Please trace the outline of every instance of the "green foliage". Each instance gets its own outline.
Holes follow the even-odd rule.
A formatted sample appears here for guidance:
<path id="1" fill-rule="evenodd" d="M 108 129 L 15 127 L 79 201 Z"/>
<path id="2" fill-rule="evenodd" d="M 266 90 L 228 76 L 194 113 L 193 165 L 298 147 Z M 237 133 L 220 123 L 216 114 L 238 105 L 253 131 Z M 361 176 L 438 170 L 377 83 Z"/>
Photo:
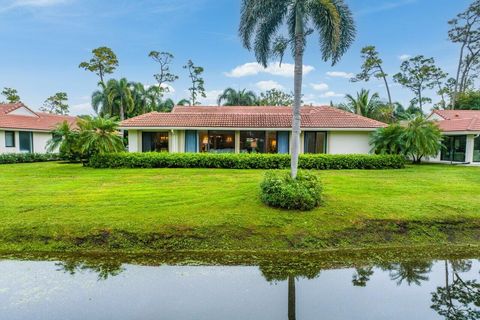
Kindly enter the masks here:
<path id="1" fill-rule="evenodd" d="M 247 89 L 239 90 L 238 91 L 232 88 L 227 88 L 218 98 L 218 105 L 231 106 L 254 106 L 258 104 L 256 94 L 252 91 L 248 91 Z"/>
<path id="2" fill-rule="evenodd" d="M 374 146 L 374 150 L 373 151 L 379 154 L 403 154 L 404 150 L 404 145 L 402 137 L 404 130 L 405 129 L 398 124 L 393 124 L 384 128 L 380 128 L 371 135 L 370 144 Z"/>
<path id="3" fill-rule="evenodd" d="M 292 106 L 294 101 L 294 99 L 293 94 L 289 94 L 277 89 L 272 89 L 265 92 L 260 93 L 260 96 L 258 100 L 258 104 L 261 106 Z"/>
<path id="4" fill-rule="evenodd" d="M 125 77 L 119 80 L 111 79 L 105 84 L 99 82 L 100 90 L 95 91 L 92 95 L 92 105 L 95 112 L 102 116 L 116 116 L 122 120 L 124 120 L 126 115 L 133 113 L 136 107 L 134 93 L 132 90 L 132 84 Z M 142 94 L 137 94 L 138 110 L 144 107 L 143 102 L 147 103 L 149 101 L 138 102 L 141 99 L 147 98 L 143 97 L 139 98 L 138 96 Z"/>
<path id="5" fill-rule="evenodd" d="M 380 121 L 388 122 L 392 122 L 393 116 L 394 111 L 392 107 L 384 104 L 380 99 L 378 93 L 370 94 L 370 90 L 362 89 L 355 97 L 349 94 L 346 95 L 347 103 L 339 105 L 339 108 L 350 112 L 356 114 L 373 119 Z"/>
<path id="6" fill-rule="evenodd" d="M 464 110 L 480 110 L 480 91 L 468 91 L 464 93 L 460 93 L 457 97 L 455 104 L 455 109 Z"/>
<path id="7" fill-rule="evenodd" d="M 440 68 L 436 67 L 434 58 L 427 58 L 422 55 L 418 55 L 403 62 L 400 68 L 401 72 L 394 75 L 394 80 L 403 86 L 411 90 L 415 94 L 415 98 L 411 100 L 411 105 L 417 105 L 422 109 L 423 104 L 432 102 L 431 98 L 425 97 L 422 93 L 427 89 L 432 89 L 440 85 L 447 76 Z"/>
<path id="8" fill-rule="evenodd" d="M 118 60 L 115 54 L 110 48 L 106 47 L 100 47 L 92 50 L 93 57 L 87 62 L 81 62 L 78 67 L 92 72 L 93 72 L 100 77 L 100 82 L 103 83 L 104 81 L 104 76 L 107 74 L 112 74 L 118 66 Z"/>
<path id="9" fill-rule="evenodd" d="M 78 121 L 79 131 L 79 144 L 81 147 L 82 154 L 88 158 L 92 155 L 98 154 L 102 155 L 103 154 L 119 152 L 124 151 L 125 149 L 122 138 L 118 131 L 118 123 L 114 118 L 106 117 L 99 117 L 87 119 L 82 119 Z"/>
<path id="10" fill-rule="evenodd" d="M 159 87 L 162 92 L 169 92 L 170 90 L 169 84 L 177 80 L 179 77 L 170 71 L 170 66 L 174 58 L 173 54 L 166 52 L 151 51 L 148 56 L 160 65 L 160 69 L 159 73 L 153 75 L 157 81 Z"/>
<path id="11" fill-rule="evenodd" d="M 428 120 L 423 116 L 416 116 L 408 122 L 404 127 L 393 123 L 390 127 L 378 129 L 371 137 L 371 142 L 374 146 L 374 152 L 381 154 L 401 154 L 410 159 L 415 163 L 420 163 L 424 157 L 433 157 L 438 155 L 442 147 L 442 135 L 440 130 L 434 122 Z"/>
<path id="12" fill-rule="evenodd" d="M 352 82 L 364 81 L 368 82 L 372 76 L 378 79 L 383 79 L 385 84 L 389 101 L 390 107 L 392 104 L 392 100 L 388 83 L 387 79 L 388 75 L 384 71 L 382 66 L 383 60 L 379 56 L 379 54 L 375 47 L 376 46 L 367 46 L 361 49 L 361 53 L 363 61 L 362 68 L 361 72 L 351 79 Z"/>
<path id="13" fill-rule="evenodd" d="M 204 69 L 203 67 L 197 66 L 194 64 L 192 60 L 189 60 L 183 68 L 187 70 L 189 74 L 189 77 L 191 81 L 191 86 L 188 90 L 190 91 L 190 105 L 199 105 L 198 97 L 206 98 L 205 88 L 204 86 L 205 82 L 202 76 Z"/>
<path id="14" fill-rule="evenodd" d="M 17 90 L 12 88 L 4 87 L 1 93 L 7 100 L 8 103 L 15 103 L 20 102 L 20 97 Z"/>
<path id="15" fill-rule="evenodd" d="M 351 45 L 355 36 L 355 27 L 351 12 L 343 0 L 329 0 L 323 1 L 311 0 L 299 1 L 298 5 L 294 5 L 288 0 L 271 1 L 257 0 L 245 0 L 242 5 L 242 12 L 239 32 L 244 45 L 248 50 L 253 49 L 257 59 L 263 66 L 267 66 L 269 58 L 281 56 L 288 46 L 292 47 L 292 52 L 301 52 L 302 56 L 304 47 L 306 43 L 306 36 L 312 34 L 311 30 L 318 31 L 321 55 L 324 61 L 330 60 L 335 64 Z M 280 30 L 287 30 L 287 36 L 279 35 Z M 282 28 L 285 23 L 286 27 Z"/>
<path id="16" fill-rule="evenodd" d="M 68 160 L 73 161 L 77 161 L 81 159 L 82 152 L 81 151 L 81 147 L 79 144 L 79 134 L 78 130 L 74 130 L 70 124 L 66 120 L 58 125 L 52 132 L 53 137 L 48 141 L 47 146 L 47 151 L 52 152 L 58 149 L 61 157 Z"/>
<path id="17" fill-rule="evenodd" d="M 64 115 L 68 115 L 69 112 L 68 97 L 67 93 L 63 92 L 59 92 L 52 96 L 51 96 L 45 100 L 43 107 L 40 108 L 41 111 L 55 114 Z"/>
<path id="18" fill-rule="evenodd" d="M 52 132 L 53 138 L 47 142 L 48 151 L 55 151 L 58 147 L 61 157 L 72 161 L 87 160 L 93 155 L 124 151 L 124 146 L 123 141 L 118 131 L 118 123 L 114 118 L 106 117 L 99 117 L 93 118 L 88 116 L 77 120 L 75 129 L 66 121 L 57 126 Z"/>
<path id="19" fill-rule="evenodd" d="M 312 210 L 320 205 L 322 201 L 322 186 L 317 176 L 312 173 L 300 171 L 294 180 L 288 172 L 278 172 L 270 171 L 265 174 L 265 178 L 261 184 L 261 198 L 264 203 L 271 207 L 280 208 L 291 210 L 296 210 L 307 211 Z"/>
<path id="20" fill-rule="evenodd" d="M 0 164 L 6 164 L 25 163 L 42 162 L 53 161 L 57 161 L 62 158 L 59 154 L 51 153 L 44 154 L 32 153 L 10 153 L 8 154 L 0 154 Z"/>
<path id="21" fill-rule="evenodd" d="M 95 168 L 215 168 L 238 169 L 285 169 L 290 167 L 290 156 L 282 154 L 228 154 L 188 153 L 117 153 L 115 154 L 100 154 L 91 158 L 89 165 Z M 405 162 L 403 156 L 391 155 L 323 155 L 305 154 L 300 156 L 299 167 L 303 169 L 316 169 L 320 170 L 337 169 L 396 169 L 403 168 Z"/>

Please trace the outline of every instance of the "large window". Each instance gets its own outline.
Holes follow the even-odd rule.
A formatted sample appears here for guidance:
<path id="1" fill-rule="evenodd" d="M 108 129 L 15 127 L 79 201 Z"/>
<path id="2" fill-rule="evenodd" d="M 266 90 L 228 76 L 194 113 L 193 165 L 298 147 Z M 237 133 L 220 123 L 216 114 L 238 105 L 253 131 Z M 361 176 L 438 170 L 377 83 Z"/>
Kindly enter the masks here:
<path id="1" fill-rule="evenodd" d="M 30 153 L 33 152 L 33 133 L 31 132 L 19 132 L 19 143 L 20 151 L 22 152 L 26 152 Z"/>
<path id="2" fill-rule="evenodd" d="M 465 162 L 466 158 L 466 136 L 444 136 L 442 152 L 441 153 L 441 161 L 461 162 Z"/>
<path id="3" fill-rule="evenodd" d="M 168 132 L 142 132 L 142 152 L 169 152 L 169 137 Z"/>
<path id="4" fill-rule="evenodd" d="M 266 135 L 265 131 L 240 131 L 240 153 L 266 153 Z"/>
<path id="5" fill-rule="evenodd" d="M 318 154 L 322 154 L 326 152 L 326 133 L 324 132 L 305 132 L 304 135 L 304 153 Z"/>
<path id="6" fill-rule="evenodd" d="M 476 137 L 474 141 L 474 150 L 473 161 L 476 162 L 480 162 L 480 137 Z"/>
<path id="7" fill-rule="evenodd" d="M 200 131 L 199 134 L 199 152 L 222 153 L 235 153 L 235 131 Z"/>
<path id="8" fill-rule="evenodd" d="M 5 147 L 15 147 L 15 132 L 13 131 L 5 131 Z"/>

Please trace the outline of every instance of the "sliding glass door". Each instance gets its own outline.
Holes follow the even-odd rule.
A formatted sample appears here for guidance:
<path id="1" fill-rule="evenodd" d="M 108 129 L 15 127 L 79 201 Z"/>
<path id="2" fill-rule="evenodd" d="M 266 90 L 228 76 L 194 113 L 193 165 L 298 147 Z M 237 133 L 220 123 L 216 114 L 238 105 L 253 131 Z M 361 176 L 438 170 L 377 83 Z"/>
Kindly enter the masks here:
<path id="1" fill-rule="evenodd" d="M 33 153 L 33 133 L 31 132 L 19 132 L 19 148 L 21 152 Z"/>
<path id="2" fill-rule="evenodd" d="M 219 153 L 235 153 L 235 131 L 224 131 L 217 130 L 213 131 L 199 131 L 199 148 L 200 152 Z"/>
<path id="3" fill-rule="evenodd" d="M 442 152 L 441 153 L 441 161 L 461 162 L 465 162 L 466 158 L 466 143 L 467 137 L 464 135 L 460 136 L 444 136 Z"/>
<path id="4" fill-rule="evenodd" d="M 169 152 L 169 137 L 168 132 L 142 132 L 142 152 Z"/>

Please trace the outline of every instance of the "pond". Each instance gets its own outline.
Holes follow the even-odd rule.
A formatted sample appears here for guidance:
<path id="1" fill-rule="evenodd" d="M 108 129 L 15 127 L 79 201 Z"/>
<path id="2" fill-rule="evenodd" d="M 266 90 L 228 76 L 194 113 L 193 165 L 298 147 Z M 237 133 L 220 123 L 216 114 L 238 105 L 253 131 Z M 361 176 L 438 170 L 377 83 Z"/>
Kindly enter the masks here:
<path id="1" fill-rule="evenodd" d="M 406 259 L 402 257 L 401 261 L 351 265 L 336 260 L 330 268 L 325 261 L 317 264 L 314 259 L 305 264 L 299 260 L 291 264 L 273 261 L 256 265 L 208 265 L 185 261 L 181 264 L 125 263 L 100 259 L 18 260 L 14 258 L 0 260 L 0 319 L 9 319 L 219 319 L 424 319 L 480 319 L 480 261 L 476 259 L 428 260 Z"/>

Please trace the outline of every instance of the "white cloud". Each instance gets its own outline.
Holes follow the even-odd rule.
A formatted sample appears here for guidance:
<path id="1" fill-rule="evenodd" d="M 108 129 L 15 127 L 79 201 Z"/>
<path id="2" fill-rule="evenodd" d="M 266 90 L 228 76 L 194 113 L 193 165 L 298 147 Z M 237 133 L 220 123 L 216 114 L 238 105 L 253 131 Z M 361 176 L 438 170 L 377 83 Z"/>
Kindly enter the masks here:
<path id="1" fill-rule="evenodd" d="M 280 66 L 278 62 L 272 63 L 266 69 L 258 63 L 254 62 L 250 62 L 236 67 L 232 70 L 230 72 L 226 72 L 225 75 L 229 77 L 237 78 L 257 75 L 263 73 L 277 76 L 290 77 L 294 77 L 294 64 L 284 63 Z M 303 74 L 305 75 L 311 72 L 315 69 L 313 66 L 305 65 L 303 67 Z"/>
<path id="2" fill-rule="evenodd" d="M 410 59 L 412 56 L 408 54 L 403 54 L 398 57 L 401 61 L 404 61 Z"/>
<path id="3" fill-rule="evenodd" d="M 337 93 L 333 91 L 328 91 L 323 94 L 319 96 L 322 98 L 329 98 L 340 97 L 344 97 L 345 95 L 346 94 Z"/>
<path id="4" fill-rule="evenodd" d="M 325 91 L 329 89 L 329 88 L 328 84 L 324 83 L 320 83 L 314 84 L 316 83 L 311 83 L 310 85 L 314 90 L 319 91 Z"/>
<path id="5" fill-rule="evenodd" d="M 88 103 L 82 103 L 70 106 L 70 114 L 74 116 L 77 115 L 93 115 L 94 113 L 94 111 L 90 103 L 86 102 Z"/>
<path id="6" fill-rule="evenodd" d="M 256 83 L 257 88 L 258 88 L 263 91 L 271 90 L 272 89 L 276 89 L 281 90 L 285 88 L 282 85 L 275 81 L 271 80 L 266 80 L 268 81 L 260 81 Z"/>
<path id="7" fill-rule="evenodd" d="M 0 12 L 3 12 L 22 7 L 35 7 L 33 8 L 48 7 L 66 3 L 70 1 L 71 0 L 15 0 L 3 5 L 0 4 Z"/>
<path id="8" fill-rule="evenodd" d="M 218 98 L 223 92 L 223 90 L 212 90 L 204 92 L 206 93 L 206 98 L 202 98 L 200 99 L 201 105 L 207 106 L 212 105 L 218 105 Z"/>
<path id="9" fill-rule="evenodd" d="M 330 71 L 332 72 L 327 72 L 326 75 L 330 77 L 337 78 L 342 78 L 349 79 L 354 77 L 354 75 L 353 73 L 349 73 L 341 71 Z"/>

